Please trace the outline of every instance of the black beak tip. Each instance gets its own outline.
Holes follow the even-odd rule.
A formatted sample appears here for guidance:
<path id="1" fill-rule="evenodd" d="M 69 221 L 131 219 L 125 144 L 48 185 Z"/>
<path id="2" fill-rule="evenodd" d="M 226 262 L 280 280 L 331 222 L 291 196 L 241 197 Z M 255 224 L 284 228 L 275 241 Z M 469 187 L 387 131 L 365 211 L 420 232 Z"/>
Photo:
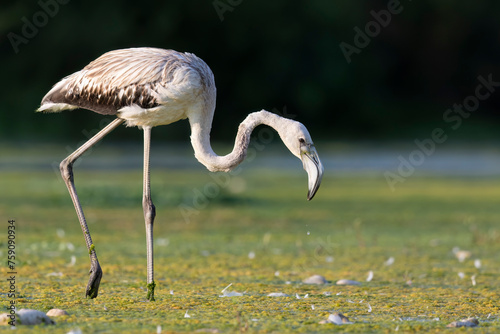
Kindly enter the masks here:
<path id="1" fill-rule="evenodd" d="M 308 190 L 307 199 L 309 201 L 311 201 L 314 197 L 316 192 L 315 192 L 311 194 L 310 190 L 309 192 Z"/>

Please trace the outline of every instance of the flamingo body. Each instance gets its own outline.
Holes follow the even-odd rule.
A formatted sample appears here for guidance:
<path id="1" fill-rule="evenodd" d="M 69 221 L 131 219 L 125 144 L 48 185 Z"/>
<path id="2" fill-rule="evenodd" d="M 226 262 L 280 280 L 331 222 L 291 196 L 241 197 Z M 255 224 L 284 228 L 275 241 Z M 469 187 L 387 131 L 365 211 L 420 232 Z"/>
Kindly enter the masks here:
<path id="1" fill-rule="evenodd" d="M 43 99 L 39 111 L 50 112 L 58 112 L 66 109 L 85 108 L 101 114 L 114 115 L 125 120 L 128 126 L 155 126 L 169 124 L 187 118 L 192 109 L 208 103 L 214 104 L 216 91 L 213 74 L 205 62 L 193 54 L 155 48 L 131 48 L 107 52 L 89 64 L 81 70 L 66 77 L 54 86 Z"/>

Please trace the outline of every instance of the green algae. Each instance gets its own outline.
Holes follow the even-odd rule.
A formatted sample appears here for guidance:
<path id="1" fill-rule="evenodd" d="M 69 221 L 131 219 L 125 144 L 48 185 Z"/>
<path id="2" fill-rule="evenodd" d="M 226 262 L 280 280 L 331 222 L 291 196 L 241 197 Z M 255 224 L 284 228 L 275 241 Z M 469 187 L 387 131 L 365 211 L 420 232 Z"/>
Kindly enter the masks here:
<path id="1" fill-rule="evenodd" d="M 154 281 L 148 284 L 147 285 L 147 295 L 146 299 L 150 301 L 155 301 L 154 293 L 155 291 L 156 283 Z"/>
<path id="2" fill-rule="evenodd" d="M 155 231 L 155 286 L 145 286 L 146 252 L 142 212 L 140 173 L 79 173 L 78 189 L 95 244 L 99 246 L 103 275 L 97 299 L 83 298 L 89 262 L 81 230 L 63 185 L 46 173 L 12 173 L 1 178 L 2 189 L 13 189 L 0 195 L 0 211 L 17 213 L 18 288 L 17 307 L 47 311 L 52 308 L 65 309 L 70 316 L 55 319 L 56 326 L 17 327 L 16 333 L 66 333 L 77 328 L 84 332 L 152 333 L 161 325 L 162 332 L 184 332 L 203 331 L 265 333 L 310 332 L 449 332 L 445 325 L 473 315 L 480 320 L 475 333 L 500 331 L 497 280 L 499 273 L 500 236 L 499 219 L 500 178 L 411 178 L 392 193 L 383 180 L 366 176 L 335 178 L 326 176 L 313 202 L 304 201 L 304 175 L 269 173 L 249 173 L 238 176 L 246 180 L 245 192 L 234 194 L 222 188 L 223 195 L 236 198 L 231 202 L 214 198 L 186 222 L 178 205 L 193 205 L 190 192 L 212 181 L 209 174 L 204 177 L 195 172 L 156 172 L 152 174 L 152 186 L 158 209 Z M 349 317 L 353 325 L 318 324 L 332 312 L 340 312 Z M 313 274 L 324 275 L 330 282 L 324 285 L 304 285 L 301 280 Z M 471 256 L 460 263 L 452 251 L 454 247 L 469 251 Z M 353 279 L 361 282 L 361 286 L 336 286 L 337 279 Z M 233 282 L 229 290 L 244 293 L 237 297 L 221 297 L 221 290 Z M 284 292 L 290 297 L 267 297 L 270 292 Z M 149 290 L 154 290 L 155 303 L 147 303 Z M 373 280 L 366 282 L 369 270 L 374 272 Z M 57 229 L 65 229 L 64 237 L 58 236 Z M 395 257 L 392 265 L 386 264 L 389 257 Z M 2 267 L 0 273 L 6 278 L 6 268 Z M 175 197 L 174 193 L 185 193 L 184 197 Z M 71 255 L 77 258 L 71 266 Z"/>
<path id="3" fill-rule="evenodd" d="M 92 254 L 92 253 L 95 249 L 95 245 L 93 244 L 92 243 L 89 249 L 89 255 Z"/>

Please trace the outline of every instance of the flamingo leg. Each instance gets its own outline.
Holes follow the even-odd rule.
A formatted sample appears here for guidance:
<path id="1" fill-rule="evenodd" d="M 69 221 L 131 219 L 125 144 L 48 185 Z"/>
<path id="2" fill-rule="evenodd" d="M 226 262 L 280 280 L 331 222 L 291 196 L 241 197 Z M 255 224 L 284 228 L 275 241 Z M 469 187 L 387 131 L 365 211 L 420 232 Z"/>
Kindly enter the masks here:
<path id="1" fill-rule="evenodd" d="M 68 189 L 74 205 L 84 236 L 89 253 L 89 255 L 91 262 L 91 268 L 89 272 L 90 277 L 86 289 L 86 296 L 89 298 L 97 298 L 100 281 L 102 276 L 102 271 L 97 258 L 96 252 L 85 218 L 75 187 L 73 173 L 73 163 L 90 148 L 98 142 L 105 136 L 125 121 L 118 118 L 114 120 L 75 151 L 60 163 L 60 169 L 62 177 Z"/>
<path id="2" fill-rule="evenodd" d="M 154 268 L 153 245 L 153 225 L 156 214 L 155 207 L 151 199 L 150 182 L 150 153 L 151 131 L 151 127 L 144 127 L 144 158 L 143 191 L 143 202 L 142 200 L 144 215 L 146 232 L 147 254 L 147 299 L 154 302 L 154 291 L 156 285 L 154 281 Z"/>

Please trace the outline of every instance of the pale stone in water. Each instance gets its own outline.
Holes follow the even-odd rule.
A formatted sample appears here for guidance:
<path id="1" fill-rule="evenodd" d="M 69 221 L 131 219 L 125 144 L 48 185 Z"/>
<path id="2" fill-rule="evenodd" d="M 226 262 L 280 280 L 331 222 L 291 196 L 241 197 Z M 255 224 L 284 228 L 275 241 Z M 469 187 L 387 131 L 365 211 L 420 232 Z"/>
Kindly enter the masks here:
<path id="1" fill-rule="evenodd" d="M 475 327 L 479 325 L 479 321 L 475 318 L 470 318 L 462 320 L 453 322 L 447 325 L 447 327 Z"/>
<path id="2" fill-rule="evenodd" d="M 318 275 L 313 275 L 303 280 L 303 283 L 308 284 L 326 284 L 327 282 L 327 281 L 324 276 Z"/>
<path id="3" fill-rule="evenodd" d="M 336 285 L 361 285 L 361 283 L 357 281 L 345 279 L 341 279 L 336 282 Z"/>
<path id="4" fill-rule="evenodd" d="M 20 324 L 25 325 L 36 325 L 45 323 L 46 324 L 55 324 L 55 322 L 51 319 L 44 313 L 40 311 L 36 310 L 28 309 L 21 309 L 16 311 L 16 319 L 15 323 L 16 325 Z M 10 325 L 7 323 L 11 320 L 8 313 L 4 313 L 0 315 L 0 324 L 5 325 Z"/>
<path id="5" fill-rule="evenodd" d="M 9 322 L 13 319 L 10 318 L 8 313 L 3 313 L 1 314 L 0 315 L 0 325 L 9 325 L 8 322 Z"/>
<path id="6" fill-rule="evenodd" d="M 331 323 L 339 325 L 350 324 L 354 323 L 350 321 L 347 317 L 340 313 L 336 312 L 331 314 L 330 314 L 328 318 L 319 322 L 321 324 L 327 324 Z"/>
<path id="7" fill-rule="evenodd" d="M 270 293 L 266 296 L 273 297 L 289 297 L 289 295 L 288 294 L 279 292 L 280 293 Z"/>
<path id="8" fill-rule="evenodd" d="M 51 309 L 45 314 L 48 316 L 65 316 L 69 314 L 64 310 L 60 309 Z"/>

